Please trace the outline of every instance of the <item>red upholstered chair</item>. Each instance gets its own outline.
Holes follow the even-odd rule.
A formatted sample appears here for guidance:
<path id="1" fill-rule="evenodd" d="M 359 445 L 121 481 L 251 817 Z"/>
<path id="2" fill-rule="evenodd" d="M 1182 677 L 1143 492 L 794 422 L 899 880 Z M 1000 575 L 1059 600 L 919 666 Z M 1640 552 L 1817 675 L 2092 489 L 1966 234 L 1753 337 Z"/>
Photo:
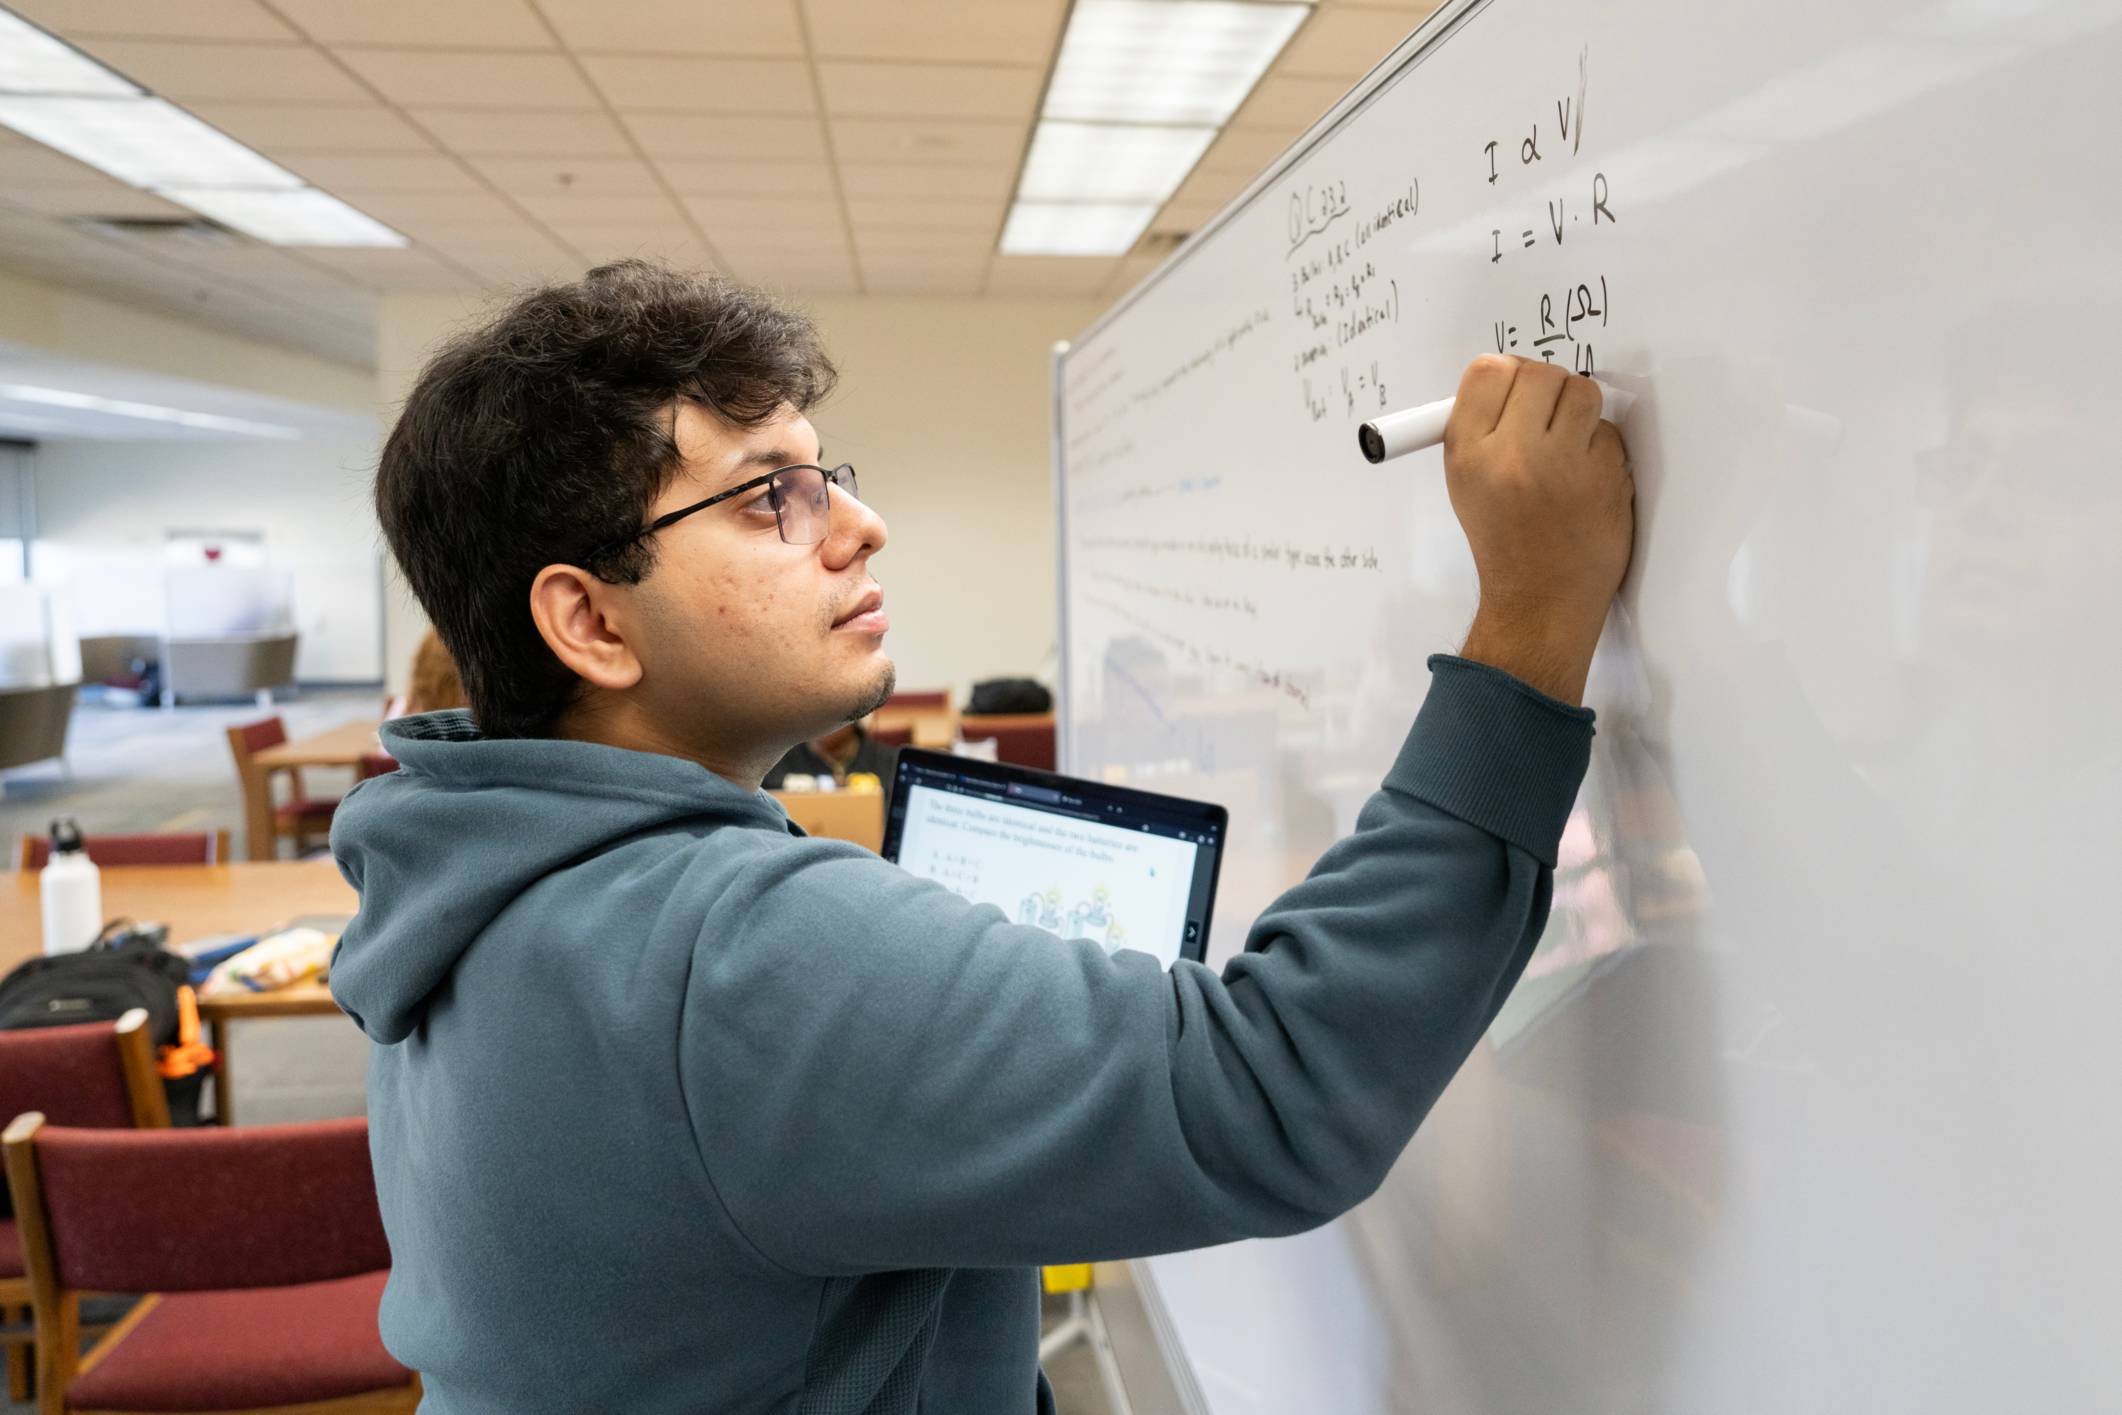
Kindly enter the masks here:
<path id="1" fill-rule="evenodd" d="M 364 780 L 399 770 L 400 763 L 387 752 L 379 750 L 365 753 L 357 769 L 357 779 Z"/>
<path id="2" fill-rule="evenodd" d="M 93 835 L 84 837 L 83 844 L 89 859 L 100 866 L 117 866 L 227 863 L 230 859 L 230 834 L 226 829 L 207 832 Z M 42 870 L 50 858 L 49 837 L 26 833 L 20 839 L 17 852 L 17 868 L 29 871 Z"/>
<path id="3" fill-rule="evenodd" d="M 420 1383 L 382 1348 L 376 1319 L 390 1258 L 374 1190 L 365 1119 L 234 1129 L 119 1131 L 58 1128 L 34 1112 L 16 1117 L 1 1139 L 33 1292 L 39 1339 L 39 1414 L 160 1411 L 362 1415 L 415 1411 Z M 150 1293 L 85 1356 L 77 1356 L 79 1297 L 86 1290 Z"/>
<path id="4" fill-rule="evenodd" d="M 272 821 L 272 849 L 260 850 L 258 841 L 249 842 L 252 859 L 268 859 L 277 854 L 278 840 L 292 838 L 300 852 L 327 839 L 337 800 L 333 798 L 310 798 L 305 796 L 299 768 L 287 768 L 292 793 L 286 802 L 273 804 L 270 773 L 254 764 L 254 754 L 288 741 L 283 719 L 277 716 L 227 728 L 227 736 L 253 821 L 268 818 Z"/>
<path id="5" fill-rule="evenodd" d="M 909 725 L 879 726 L 868 733 L 872 740 L 880 745 L 894 747 L 905 747 L 912 744 L 913 728 Z"/>
<path id="6" fill-rule="evenodd" d="M 9 1118 L 27 1111 L 42 1111 L 60 1123 L 80 1127 L 167 1127 L 166 1095 L 155 1067 L 146 1011 L 134 1008 L 117 1021 L 0 1032 L 0 1115 Z M 0 1318 L 12 1325 L 29 1320 L 32 1295 L 15 1218 L 0 1216 Z M 26 1334 L 4 1336 L 11 1399 L 28 1399 L 33 1339 Z"/>
<path id="7" fill-rule="evenodd" d="M 878 711 L 903 709 L 916 710 L 931 710 L 948 708 L 948 694 L 947 690 L 898 692 L 891 695 Z"/>
<path id="8" fill-rule="evenodd" d="M 959 720 L 959 738 L 968 742 L 991 739 L 997 743 L 997 759 L 1004 762 L 1051 771 L 1056 769 L 1057 758 L 1054 720 L 1050 714 L 966 716 Z"/>

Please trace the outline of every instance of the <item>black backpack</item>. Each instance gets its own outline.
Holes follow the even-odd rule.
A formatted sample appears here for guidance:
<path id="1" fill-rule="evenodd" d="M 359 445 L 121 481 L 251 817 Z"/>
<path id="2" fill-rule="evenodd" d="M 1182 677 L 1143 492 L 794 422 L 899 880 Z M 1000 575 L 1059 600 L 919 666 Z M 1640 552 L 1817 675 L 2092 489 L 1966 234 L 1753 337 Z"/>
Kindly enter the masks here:
<path id="1" fill-rule="evenodd" d="M 189 988 L 190 968 L 186 960 L 161 948 L 157 940 L 114 924 L 85 951 L 30 958 L 0 979 L 0 1031 L 97 1022 L 114 1022 L 135 1007 L 147 1011 L 149 1040 L 158 1048 L 178 1044 L 185 1017 L 179 990 Z M 165 1081 L 173 1124 L 197 1123 L 204 1068 Z"/>
<path id="2" fill-rule="evenodd" d="M 998 678 L 975 683 L 970 694 L 966 712 L 973 715 L 1008 714 L 1032 714 L 1048 712 L 1053 708 L 1053 699 L 1049 690 L 1035 680 L 1020 678 Z"/>

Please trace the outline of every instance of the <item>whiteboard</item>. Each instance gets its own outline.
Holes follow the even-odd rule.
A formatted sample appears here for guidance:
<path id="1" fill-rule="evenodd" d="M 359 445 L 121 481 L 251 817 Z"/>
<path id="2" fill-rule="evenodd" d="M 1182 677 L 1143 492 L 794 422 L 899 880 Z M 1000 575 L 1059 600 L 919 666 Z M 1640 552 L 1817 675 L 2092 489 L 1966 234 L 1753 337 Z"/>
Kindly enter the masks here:
<path id="1" fill-rule="evenodd" d="M 1640 488 L 1637 556 L 1594 665 L 1595 754 L 1562 846 L 1554 913 L 1523 984 L 1379 1194 L 1325 1230 L 1138 1264 L 1189 1402 L 1220 1415 L 1296 1412 L 1972 1412 L 2122 1409 L 2121 733 L 2122 653 L 2122 7 L 2034 0 L 1801 0 L 1780 7 L 1496 0 L 1447 5 L 1237 201 L 1056 360 L 1066 771 L 1225 803 L 1232 825 L 1210 961 L 1230 958 L 1259 910 L 1355 822 L 1426 691 L 1425 657 L 1464 635 L 1476 587 L 1433 452 L 1371 469 L 1354 448 L 1361 418 L 1450 393 L 1469 357 L 1502 346 L 1582 367 L 1642 396 L 1624 424 Z"/>

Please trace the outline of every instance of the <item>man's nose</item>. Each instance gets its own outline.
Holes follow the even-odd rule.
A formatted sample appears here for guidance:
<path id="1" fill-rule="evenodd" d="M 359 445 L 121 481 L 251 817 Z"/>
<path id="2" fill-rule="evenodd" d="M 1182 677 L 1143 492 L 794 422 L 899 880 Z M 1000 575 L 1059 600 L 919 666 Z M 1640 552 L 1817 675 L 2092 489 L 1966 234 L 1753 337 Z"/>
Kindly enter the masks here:
<path id="1" fill-rule="evenodd" d="M 888 529 L 882 517 L 865 503 L 835 486 L 829 493 L 829 531 L 823 550 L 828 563 L 835 566 L 844 565 L 865 549 L 873 554 L 884 547 L 888 538 Z"/>

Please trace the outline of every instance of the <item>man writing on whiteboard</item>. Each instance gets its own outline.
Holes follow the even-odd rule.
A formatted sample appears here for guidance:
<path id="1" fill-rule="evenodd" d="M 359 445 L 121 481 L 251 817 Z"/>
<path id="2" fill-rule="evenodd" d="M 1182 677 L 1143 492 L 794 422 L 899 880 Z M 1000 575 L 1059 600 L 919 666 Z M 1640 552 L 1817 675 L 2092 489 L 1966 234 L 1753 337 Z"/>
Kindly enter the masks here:
<path id="1" fill-rule="evenodd" d="M 1607 606 L 1631 558 L 1633 484 L 1594 385 L 1541 364 L 1490 356 L 1467 369 L 1445 448 L 1451 497 L 1481 573 L 1481 606 L 1459 657 L 1440 656 L 1404 748 L 1351 834 L 1253 924 L 1245 953 L 1219 973 L 1019 926 L 847 843 L 802 837 L 758 785 L 787 748 L 870 712 L 894 686 L 876 560 L 888 530 L 806 418 L 835 375 L 807 321 L 742 287 L 626 261 L 533 293 L 448 344 L 421 375 L 383 452 L 375 497 L 394 556 L 461 668 L 471 710 L 400 720 L 384 733 L 403 770 L 363 784 L 339 810 L 332 846 L 363 901 L 332 968 L 334 995 L 374 1040 L 368 1095 L 377 1184 L 395 1261 L 380 1320 L 389 1349 L 424 1376 L 428 1412 L 1031 1412 L 1052 1407 L 1037 1361 L 1037 1264 L 1146 1254 L 1313 1228 L 1373 1191 L 1517 979 L 1546 918 L 1556 843 L 1588 759 L 1592 715 L 1577 706 Z"/>

